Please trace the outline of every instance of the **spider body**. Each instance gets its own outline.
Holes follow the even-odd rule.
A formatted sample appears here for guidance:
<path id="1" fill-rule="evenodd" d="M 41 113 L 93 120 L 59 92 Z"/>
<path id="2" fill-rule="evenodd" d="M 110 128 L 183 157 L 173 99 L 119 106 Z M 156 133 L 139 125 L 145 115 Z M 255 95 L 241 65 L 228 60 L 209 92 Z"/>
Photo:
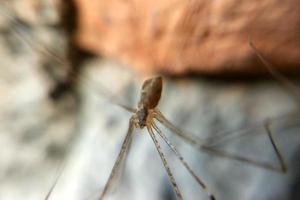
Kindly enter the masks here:
<path id="1" fill-rule="evenodd" d="M 162 77 L 160 76 L 156 76 L 158 77 L 151 78 L 145 81 L 143 84 L 141 92 L 141 96 L 140 100 L 138 104 L 138 108 L 133 117 L 135 123 L 134 123 L 136 127 L 143 128 L 147 125 L 147 119 L 149 114 L 158 104 L 161 97 L 162 89 Z"/>

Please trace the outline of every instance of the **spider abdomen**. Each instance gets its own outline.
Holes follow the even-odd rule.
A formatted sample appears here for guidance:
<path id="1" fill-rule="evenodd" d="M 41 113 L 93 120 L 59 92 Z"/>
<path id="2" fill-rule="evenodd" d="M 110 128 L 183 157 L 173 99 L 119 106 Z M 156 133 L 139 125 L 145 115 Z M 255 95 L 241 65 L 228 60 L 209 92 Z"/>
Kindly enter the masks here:
<path id="1" fill-rule="evenodd" d="M 138 106 L 138 108 L 152 109 L 156 107 L 158 104 L 161 97 L 162 87 L 162 79 L 161 75 L 150 79 L 147 79 L 143 84 L 141 93 L 141 97 Z"/>

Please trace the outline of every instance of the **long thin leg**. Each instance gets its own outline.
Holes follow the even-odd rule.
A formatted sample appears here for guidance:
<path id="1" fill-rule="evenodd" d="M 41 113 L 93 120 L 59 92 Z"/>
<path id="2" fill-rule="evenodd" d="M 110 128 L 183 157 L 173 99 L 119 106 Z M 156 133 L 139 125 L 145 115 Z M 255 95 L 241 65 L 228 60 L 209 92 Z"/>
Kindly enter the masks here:
<path id="1" fill-rule="evenodd" d="M 179 189 L 172 173 L 165 157 L 157 140 L 154 134 L 151 126 L 149 125 L 147 125 L 147 128 L 150 135 L 152 139 L 159 154 L 165 168 L 168 175 L 169 179 L 172 184 L 172 187 L 176 195 L 176 198 L 179 200 L 183 200 L 182 194 L 181 193 Z"/>
<path id="2" fill-rule="evenodd" d="M 269 118 L 265 120 L 250 124 L 250 125 L 245 127 L 233 130 L 219 132 L 210 137 L 206 138 L 205 139 L 205 143 L 203 143 L 207 146 L 215 146 L 221 143 L 223 143 L 229 140 L 235 138 L 233 137 L 244 135 L 249 133 L 253 133 L 253 130 L 260 128 L 265 128 L 265 123 L 268 121 L 269 124 L 276 122 L 274 121 L 279 121 L 284 120 L 291 121 L 299 118 L 299 110 L 294 110 L 291 112 L 285 113 L 275 117 Z"/>
<path id="3" fill-rule="evenodd" d="M 198 183 L 208 195 L 209 196 L 211 200 L 215 200 L 215 198 L 213 194 L 211 194 L 208 192 L 206 184 L 201 180 L 199 176 L 196 175 L 196 174 L 191 168 L 177 149 L 168 139 L 157 126 L 153 121 L 152 126 L 160 136 L 166 143 L 171 149 L 180 161 L 188 171 L 195 179 Z"/>
<path id="4" fill-rule="evenodd" d="M 230 140 L 235 137 L 238 136 L 244 135 L 255 129 L 260 128 L 264 125 L 260 122 L 258 123 L 252 124 L 251 126 L 240 129 L 238 129 L 227 131 L 219 132 L 205 139 L 206 140 L 205 145 L 210 146 L 215 146 L 221 143 L 223 143 Z"/>
<path id="5" fill-rule="evenodd" d="M 64 162 L 58 171 L 58 174 L 55 179 L 48 192 L 44 199 L 44 200 L 48 200 L 50 197 L 52 193 L 58 182 L 58 181 L 60 178 L 64 170 L 65 164 Z"/>
<path id="6" fill-rule="evenodd" d="M 252 49 L 261 62 L 263 63 L 266 68 L 275 80 L 277 81 L 293 95 L 293 97 L 296 97 L 297 103 L 299 102 L 300 98 L 300 90 L 299 88 L 295 86 L 295 84 L 283 75 L 277 70 L 266 60 L 262 54 L 254 45 L 250 36 L 248 38 L 249 44 Z"/>
<path id="7" fill-rule="evenodd" d="M 243 162 L 250 164 L 267 169 L 283 173 L 285 172 L 282 168 L 282 167 L 278 168 L 278 166 L 275 166 L 271 164 L 263 162 L 259 162 L 242 156 L 233 154 L 231 153 L 225 152 L 210 146 L 208 146 L 183 133 L 181 130 L 176 127 L 163 116 L 162 113 L 157 110 L 156 109 L 154 116 L 154 118 L 164 125 L 174 133 L 188 142 L 194 146 L 198 149 L 211 154 L 218 156 L 235 160 Z M 277 157 L 278 157 L 278 155 L 275 150 L 275 152 Z"/>
<path id="8" fill-rule="evenodd" d="M 238 161 L 249 164 L 266 169 L 281 173 L 285 173 L 285 171 L 283 171 L 281 167 L 275 166 L 269 163 L 261 161 L 257 161 L 252 159 L 231 153 L 216 149 L 216 148 L 209 147 L 203 146 L 199 146 L 198 149 L 210 154 L 213 155 L 221 157 Z"/>
<path id="9" fill-rule="evenodd" d="M 270 126 L 270 123 L 267 121 L 265 124 L 265 129 L 267 133 L 272 145 L 275 152 L 279 161 L 281 168 L 284 173 L 287 172 L 287 165 L 286 165 L 283 157 L 280 151 L 279 150 L 278 146 L 273 138 Z"/>
<path id="10" fill-rule="evenodd" d="M 185 139 L 185 140 L 189 141 L 198 145 L 201 145 L 205 143 L 200 139 L 194 136 L 189 136 L 176 127 L 165 117 L 164 116 L 160 111 L 156 109 L 153 114 L 153 117 L 159 121 L 161 123 L 167 127 L 172 132 L 176 133 L 176 135 L 180 136 L 180 137 Z M 193 142 L 194 141 L 196 142 Z"/>
<path id="11" fill-rule="evenodd" d="M 97 83 L 97 86 L 96 91 L 99 95 L 100 96 L 104 96 L 106 101 L 107 101 L 120 107 L 129 112 L 134 113 L 136 112 L 136 109 L 126 105 L 120 102 L 119 98 L 118 98 L 111 92 L 102 84 L 101 83 Z M 83 83 L 88 86 L 89 84 L 90 86 L 89 80 L 88 82 L 86 78 L 82 77 L 84 76 L 76 77 L 75 75 L 71 77 L 76 81 L 82 82 Z"/>
<path id="12" fill-rule="evenodd" d="M 8 18 L 15 24 L 18 26 L 12 26 L 12 29 L 14 33 L 14 35 L 22 41 L 32 49 L 38 53 L 45 56 L 53 58 L 58 64 L 62 65 L 67 69 L 71 69 L 70 63 L 67 59 L 60 56 L 52 49 L 46 46 L 45 44 L 41 43 L 34 43 L 31 37 L 25 33 L 23 29 L 21 28 L 23 25 L 7 13 L 2 9 L 0 7 L 0 10 L 1 14 Z M 103 84 L 97 83 L 97 92 L 101 95 L 106 97 L 107 101 L 117 105 L 126 110 L 133 113 L 137 110 L 129 106 L 122 104 L 115 95 L 106 88 Z M 83 84 L 88 85 L 90 85 L 90 82 L 85 78 L 81 76 L 80 78 L 77 74 L 70 72 L 70 73 L 70 76 L 72 80 L 72 81 L 85 83 Z M 5 6 L 7 6 L 8 2 L 2 2 L 1 4 Z M 63 82 L 62 80 L 59 81 Z"/>
<path id="13" fill-rule="evenodd" d="M 121 164 L 124 159 L 126 152 L 132 138 L 132 134 L 134 129 L 134 125 L 133 118 L 131 118 L 129 122 L 129 127 L 125 138 L 122 145 L 121 149 L 115 162 L 112 170 L 108 179 L 100 196 L 99 200 L 103 200 L 105 195 L 112 185 L 114 181 L 115 176 L 120 169 Z"/>

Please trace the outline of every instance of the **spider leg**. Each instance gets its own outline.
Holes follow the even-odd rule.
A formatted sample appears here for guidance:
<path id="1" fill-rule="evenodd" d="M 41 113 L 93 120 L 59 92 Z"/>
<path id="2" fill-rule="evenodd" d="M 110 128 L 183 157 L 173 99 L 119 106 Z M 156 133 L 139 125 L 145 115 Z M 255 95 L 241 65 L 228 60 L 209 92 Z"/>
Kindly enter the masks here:
<path id="1" fill-rule="evenodd" d="M 111 187 L 115 179 L 115 176 L 120 169 L 122 161 L 123 161 L 129 145 L 132 138 L 132 134 L 134 129 L 134 125 L 133 118 L 131 118 L 129 122 L 129 125 L 128 130 L 122 145 L 121 148 L 121 149 L 115 162 L 113 168 L 107 181 L 101 194 L 99 198 L 99 200 L 103 200 L 105 195 L 107 192 Z"/>
<path id="2" fill-rule="evenodd" d="M 281 169 L 285 174 L 287 171 L 287 166 L 281 153 L 278 146 L 275 141 L 272 135 L 271 128 L 270 129 L 270 124 L 267 120 L 265 124 L 264 123 L 265 129 L 266 131 L 271 143 L 277 157 L 281 167 Z"/>
<path id="3" fill-rule="evenodd" d="M 179 200 L 183 200 L 182 194 L 181 193 L 176 182 L 174 177 L 172 173 L 165 157 L 162 151 L 158 141 L 157 140 L 152 129 L 151 124 L 147 124 L 147 129 L 153 141 L 158 152 L 163 163 L 165 169 L 168 175 L 170 182 L 172 183 L 172 187 L 176 195 L 176 198 Z"/>
<path id="4" fill-rule="evenodd" d="M 78 76 L 78 74 L 74 72 L 76 71 L 70 69 L 72 68 L 71 64 L 68 59 L 57 54 L 53 49 L 48 47 L 44 43 L 40 42 L 34 42 L 32 38 L 27 34 L 25 32 L 22 24 L 14 18 L 8 14 L 5 10 L 0 8 L 0 13 L 11 21 L 12 21 L 15 26 L 11 27 L 15 36 L 16 37 L 22 41 L 27 45 L 33 50 L 42 55 L 52 58 L 59 64 L 65 67 L 65 68 L 70 70 L 70 71 L 69 72 L 70 80 L 76 82 L 81 82 L 86 85 L 89 86 L 91 83 L 83 76 Z M 98 93 L 102 96 L 104 96 L 107 101 L 117 105 L 122 108 L 133 113 L 137 110 L 120 102 L 119 98 L 118 98 L 108 89 L 103 84 L 99 83 L 97 83 L 97 93 Z M 1 2 L 2 6 L 8 7 L 9 3 L 7 2 Z M 66 82 L 63 80 L 59 80 L 61 83 Z"/>
<path id="5" fill-rule="evenodd" d="M 105 84 L 98 83 L 97 84 L 93 84 L 93 85 L 97 85 L 95 89 L 99 96 L 104 96 L 106 101 L 110 103 L 114 104 L 120 107 L 129 112 L 134 113 L 136 112 L 136 109 L 126 105 L 122 103 L 121 102 L 117 96 L 107 89 L 108 88 L 103 85 Z M 81 75 L 82 76 L 76 77 L 76 81 L 78 81 L 83 83 L 86 85 L 90 85 L 89 81 Z M 74 77 L 75 79 L 75 75 L 71 77 Z"/>
<path id="6" fill-rule="evenodd" d="M 251 125 L 246 127 L 233 130 L 227 130 L 219 132 L 218 132 L 212 136 L 206 138 L 205 141 L 206 139 L 205 145 L 209 146 L 211 147 L 216 146 L 221 143 L 223 143 L 232 139 L 239 136 L 245 135 L 256 129 L 261 128 L 263 127 L 263 123 L 259 122 L 258 123 L 252 124 Z"/>
<path id="7" fill-rule="evenodd" d="M 63 163 L 58 171 L 58 174 L 55 179 L 48 192 L 44 199 L 44 200 L 48 200 L 50 197 L 52 193 L 58 182 L 58 181 L 60 178 L 63 172 L 65 167 L 65 163 Z"/>
<path id="8" fill-rule="evenodd" d="M 173 125 L 170 121 L 166 119 L 160 111 L 156 110 L 154 114 L 154 118 L 156 119 L 170 130 L 178 136 L 185 140 L 194 146 L 199 150 L 203 150 L 203 151 L 217 156 L 226 158 L 243 162 L 267 169 L 278 172 L 282 173 L 286 173 L 285 172 L 282 167 L 282 165 L 279 169 L 278 166 L 275 166 L 271 164 L 264 162 L 255 161 L 255 160 L 238 155 L 231 153 L 223 151 L 200 142 L 192 136 L 185 134 L 179 129 Z M 276 152 L 276 156 L 278 156 L 277 154 Z"/>
<path id="9" fill-rule="evenodd" d="M 254 52 L 255 54 L 263 64 L 274 79 L 278 82 L 292 94 L 295 99 L 296 97 L 297 102 L 299 102 L 300 98 L 300 89 L 291 81 L 282 74 L 277 70 L 266 60 L 262 54 L 254 45 L 250 36 L 248 36 L 248 42 L 251 48 Z"/>
<path id="10" fill-rule="evenodd" d="M 294 124 L 289 122 L 297 121 L 298 123 L 299 117 L 299 110 L 294 110 L 294 111 L 287 113 L 282 114 L 278 116 L 266 119 L 262 121 L 257 122 L 245 127 L 236 129 L 234 130 L 221 131 L 217 133 L 212 136 L 205 139 L 206 140 L 205 145 L 210 146 L 216 146 L 221 143 L 223 143 L 238 136 L 245 135 L 251 133 L 256 129 L 260 128 L 264 128 L 265 130 L 265 124 L 267 123 L 270 125 L 275 122 L 278 121 L 283 121 L 288 122 L 290 123 L 285 123 L 285 126 L 290 126 Z"/>
<path id="11" fill-rule="evenodd" d="M 170 131 L 175 133 L 177 135 L 195 145 L 200 145 L 204 144 L 204 142 L 200 140 L 202 139 L 196 137 L 192 135 L 188 135 L 186 134 L 178 128 L 171 123 L 160 111 L 156 109 L 153 114 L 153 117 L 157 120 L 162 124 L 167 127 Z"/>
<path id="12" fill-rule="evenodd" d="M 159 135 L 166 143 L 169 146 L 176 156 L 188 171 L 195 179 L 198 183 L 208 195 L 209 196 L 211 200 L 215 200 L 215 198 L 213 194 L 211 194 L 208 192 L 206 184 L 201 180 L 199 176 L 196 175 L 196 174 L 191 168 L 177 149 L 168 139 L 157 126 L 153 120 L 152 125 L 152 126 Z"/>
<path id="13" fill-rule="evenodd" d="M 259 167 L 269 170 L 275 171 L 280 173 L 284 173 L 287 172 L 283 170 L 281 166 L 279 167 L 265 162 L 261 162 L 245 157 L 231 153 L 219 150 L 215 148 L 211 147 L 203 146 L 199 146 L 198 149 L 213 155 L 217 156 L 234 160 L 242 162 L 253 165 Z"/>

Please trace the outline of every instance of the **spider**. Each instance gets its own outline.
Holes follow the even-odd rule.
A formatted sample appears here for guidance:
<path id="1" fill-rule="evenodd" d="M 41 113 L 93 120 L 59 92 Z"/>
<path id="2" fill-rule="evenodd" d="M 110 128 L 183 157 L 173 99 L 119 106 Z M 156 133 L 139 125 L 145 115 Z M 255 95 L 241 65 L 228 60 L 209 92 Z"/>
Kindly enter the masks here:
<path id="1" fill-rule="evenodd" d="M 124 159 L 126 153 L 131 140 L 134 128 L 138 128 L 142 129 L 146 127 L 151 138 L 156 148 L 168 175 L 169 179 L 172 184 L 172 187 L 176 195 L 177 199 L 184 199 L 178 187 L 174 177 L 171 171 L 167 161 L 163 153 L 159 143 L 156 137 L 155 132 L 163 139 L 179 159 L 180 161 L 197 182 L 209 196 L 211 200 L 215 199 L 214 195 L 208 192 L 207 187 L 203 181 L 195 173 L 187 163 L 179 152 L 176 148 L 167 138 L 157 126 L 155 120 L 157 120 L 168 127 L 172 127 L 168 121 L 156 107 L 161 97 L 162 89 L 162 77 L 160 76 L 148 79 L 144 82 L 141 91 L 141 97 L 139 102 L 137 108 L 132 116 L 129 121 L 129 127 L 127 133 L 116 161 L 99 199 L 102 200 L 110 187 L 118 170 L 120 169 L 120 165 Z"/>
<path id="2" fill-rule="evenodd" d="M 134 128 L 138 128 L 142 129 L 146 127 L 149 134 L 161 159 L 170 181 L 173 189 L 176 195 L 177 199 L 184 199 L 179 189 L 162 150 L 156 136 L 156 132 L 170 148 L 183 165 L 207 194 L 211 200 L 216 199 L 214 195 L 207 190 L 207 186 L 195 172 L 191 168 L 177 149 L 168 139 L 157 126 L 156 122 L 158 122 L 165 126 L 177 135 L 195 145 L 200 149 L 212 154 L 237 160 L 252 164 L 275 171 L 286 172 L 287 168 L 278 148 L 273 138 L 269 127 L 269 123 L 265 123 L 264 126 L 278 159 L 280 164 L 280 168 L 275 167 L 267 163 L 262 163 L 243 157 L 223 152 L 214 148 L 210 145 L 201 143 L 190 137 L 185 134 L 171 123 L 159 110 L 157 107 L 159 101 L 161 97 L 163 82 L 161 75 L 144 81 L 141 91 L 141 96 L 136 109 L 126 107 L 126 109 L 131 111 L 133 114 L 129 121 L 129 127 L 121 148 L 108 179 L 101 194 L 99 199 L 102 200 L 111 186 L 115 176 L 119 169 L 124 158 L 131 140 Z"/>
<path id="3" fill-rule="evenodd" d="M 163 139 L 187 170 L 195 179 L 200 186 L 207 194 L 210 199 L 216 199 L 214 195 L 208 191 L 206 184 L 200 178 L 191 168 L 177 149 L 168 139 L 157 126 L 157 122 L 165 126 L 178 136 L 190 143 L 199 149 L 214 155 L 237 160 L 275 171 L 282 172 L 286 172 L 287 168 L 285 164 L 282 156 L 272 136 L 269 126 L 270 126 L 270 122 L 263 123 L 280 164 L 279 168 L 270 164 L 256 161 L 238 155 L 234 155 L 217 149 L 213 147 L 213 143 L 204 143 L 184 133 L 175 126 L 161 113 L 157 107 L 159 101 L 161 97 L 163 85 L 163 80 L 161 76 L 157 76 L 149 79 L 144 82 L 142 87 L 140 100 L 136 109 L 115 102 L 125 109 L 133 113 L 132 117 L 130 118 L 128 130 L 122 145 L 121 149 L 99 199 L 103 199 L 112 185 L 124 159 L 128 150 L 128 147 L 131 141 L 134 129 L 138 128 L 142 129 L 146 127 L 165 168 L 173 189 L 176 195 L 177 199 L 183 199 L 183 197 L 162 151 L 159 143 L 157 139 L 157 135 Z M 34 49 L 44 54 L 52 56 L 60 63 L 66 65 L 67 63 L 65 60 L 58 57 L 50 51 L 45 48 L 41 45 L 37 49 L 36 45 L 32 45 Z M 57 178 L 48 193 L 45 199 L 49 198 L 58 179 Z M 252 43 L 250 45 L 262 61 L 264 60 L 257 51 Z M 73 77 L 83 81 L 85 81 L 79 77 Z M 22 36 L 22 32 L 16 33 Z M 271 74 L 276 77 L 275 73 Z M 265 62 L 264 64 L 268 66 Z"/>
<path id="4" fill-rule="evenodd" d="M 103 200 L 114 183 L 116 176 L 121 168 L 133 136 L 134 129 L 142 129 L 146 127 L 149 134 L 160 157 L 168 176 L 177 199 L 182 200 L 183 196 L 179 188 L 171 171 L 168 163 L 157 139 L 157 134 L 168 145 L 175 155 L 200 186 L 207 195 L 212 200 L 216 199 L 214 194 L 210 193 L 205 183 L 192 169 L 177 149 L 163 133 L 157 125 L 157 122 L 163 125 L 171 131 L 200 150 L 218 156 L 240 161 L 270 170 L 283 173 L 287 172 L 287 167 L 274 139 L 273 138 L 270 128 L 271 120 L 263 122 L 263 126 L 265 129 L 280 165 L 279 167 L 264 162 L 260 162 L 238 155 L 222 151 L 214 147 L 215 143 L 222 139 L 224 135 L 215 139 L 210 142 L 201 142 L 191 136 L 186 134 L 170 122 L 157 107 L 162 94 L 163 84 L 163 80 L 162 76 L 157 76 L 152 78 L 145 80 L 141 89 L 141 96 L 137 106 L 137 108 L 132 108 L 114 101 L 118 105 L 133 114 L 129 121 L 127 133 L 123 142 L 119 153 L 106 183 L 100 195 L 99 200 Z M 262 61 L 265 61 L 259 51 L 255 47 L 251 41 L 249 43 L 251 47 L 257 55 Z M 61 173 L 60 173 L 51 187 L 45 199 L 48 200 L 57 182 Z M 244 134 L 246 129 L 242 129 L 234 132 L 230 132 L 230 134 L 239 132 Z"/>

